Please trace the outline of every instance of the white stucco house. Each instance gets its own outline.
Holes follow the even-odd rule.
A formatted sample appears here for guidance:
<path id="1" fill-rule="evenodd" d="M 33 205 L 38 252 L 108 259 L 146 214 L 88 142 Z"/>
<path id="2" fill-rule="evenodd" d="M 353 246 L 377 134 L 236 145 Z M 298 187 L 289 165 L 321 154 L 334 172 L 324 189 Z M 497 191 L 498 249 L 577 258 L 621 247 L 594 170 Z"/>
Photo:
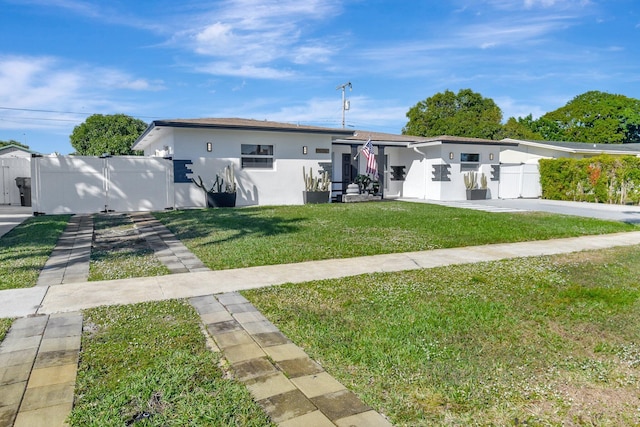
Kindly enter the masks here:
<path id="1" fill-rule="evenodd" d="M 299 125 L 275 122 L 243 119 L 178 119 L 153 121 L 132 147 L 148 156 L 172 157 L 174 164 L 175 200 L 176 207 L 200 206 L 204 204 L 202 191 L 191 182 L 191 178 L 201 177 L 205 183 L 211 183 L 227 164 L 234 164 L 238 189 L 237 206 L 263 205 L 301 204 L 303 200 L 302 168 L 328 171 L 331 177 L 333 199 L 337 201 L 357 175 L 365 173 L 366 159 L 357 153 L 366 141 L 371 140 L 376 156 L 383 198 L 399 198 L 403 197 L 440 200 L 458 200 L 466 198 L 463 174 L 472 171 L 485 175 L 488 181 L 489 197 L 497 198 L 499 194 L 499 158 L 504 149 L 517 146 L 516 142 L 445 136 L 429 138 Z"/>
<path id="2" fill-rule="evenodd" d="M 255 120 L 234 119 L 192 119 L 160 120 L 152 122 L 134 144 L 133 149 L 144 151 L 145 156 L 171 157 L 174 165 L 175 204 L 177 208 L 199 206 L 204 206 L 205 202 L 202 190 L 194 185 L 190 179 L 201 177 L 205 184 L 211 184 L 227 165 L 233 164 L 237 185 L 236 206 L 302 204 L 304 187 L 303 168 L 313 168 L 314 173 L 320 169 L 331 172 L 332 160 L 332 143 L 338 138 L 345 138 L 353 135 L 353 130 L 338 129 Z"/>
<path id="3" fill-rule="evenodd" d="M 356 176 L 366 172 L 366 158 L 358 153 L 369 139 L 375 155 L 381 196 L 386 199 L 411 198 L 431 200 L 463 200 L 467 198 L 464 175 L 472 171 L 487 178 L 487 198 L 536 198 L 541 196 L 538 167 L 539 158 L 574 157 L 582 158 L 601 154 L 640 155 L 639 144 L 617 145 L 529 141 L 510 139 L 500 141 L 449 136 L 423 137 L 235 118 L 206 118 L 161 120 L 153 121 L 135 143 L 133 149 L 143 151 L 144 156 L 34 156 L 31 162 L 34 213 L 87 213 L 103 211 L 127 211 L 177 209 L 206 206 L 206 194 L 191 181 L 200 178 L 210 188 L 217 175 L 223 176 L 225 167 L 232 165 L 235 172 L 236 206 L 302 204 L 304 190 L 303 169 L 328 172 L 332 182 L 331 200 L 339 201 Z M 5 197 L 15 203 L 17 190 Z M 16 189 L 14 182 L 5 187 Z"/>

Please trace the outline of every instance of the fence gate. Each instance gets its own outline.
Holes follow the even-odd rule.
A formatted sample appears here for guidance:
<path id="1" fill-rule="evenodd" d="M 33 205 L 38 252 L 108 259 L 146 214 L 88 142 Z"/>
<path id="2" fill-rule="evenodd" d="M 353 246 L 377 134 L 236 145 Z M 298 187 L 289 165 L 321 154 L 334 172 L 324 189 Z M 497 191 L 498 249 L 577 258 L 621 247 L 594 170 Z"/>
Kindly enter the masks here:
<path id="1" fill-rule="evenodd" d="M 92 213 L 108 211 L 116 211 L 120 212 L 162 210 L 174 207 L 172 162 L 168 159 L 132 156 L 122 156 L 105 158 L 82 156 L 58 156 L 56 157 L 36 157 L 32 159 L 32 200 L 34 213 L 58 214 L 63 213 Z"/>
<path id="2" fill-rule="evenodd" d="M 534 164 L 518 164 L 516 165 L 502 164 L 500 168 L 499 198 L 505 199 L 526 198 L 537 198 L 541 196 L 541 191 L 538 163 Z"/>

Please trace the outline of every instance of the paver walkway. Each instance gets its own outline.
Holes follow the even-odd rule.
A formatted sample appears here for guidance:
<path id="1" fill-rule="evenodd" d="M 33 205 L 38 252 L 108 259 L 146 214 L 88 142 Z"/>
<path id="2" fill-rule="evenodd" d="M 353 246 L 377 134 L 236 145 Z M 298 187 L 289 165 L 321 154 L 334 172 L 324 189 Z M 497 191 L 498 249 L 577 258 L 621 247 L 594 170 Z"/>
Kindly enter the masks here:
<path id="1" fill-rule="evenodd" d="M 299 347 L 293 343 L 270 322 L 247 300 L 237 292 L 191 298 L 190 302 L 200 314 L 203 322 L 230 364 L 237 378 L 245 384 L 257 402 L 280 427 L 348 427 L 353 426 L 388 427 L 392 425 L 384 417 L 366 405 L 353 393 L 331 376 Z"/>
<path id="2" fill-rule="evenodd" d="M 0 345 L 0 426 L 39 427 L 62 426 L 72 408 L 77 367 L 80 348 L 82 328 L 82 316 L 78 313 L 66 313 L 22 318 L 15 320 L 6 337 Z"/>
<path id="3" fill-rule="evenodd" d="M 73 215 L 63 232 L 39 276 L 36 286 L 47 286 L 86 281 L 89 273 L 89 265 L 93 235 L 93 219 L 91 215 Z"/>
<path id="4" fill-rule="evenodd" d="M 168 267 L 171 273 L 180 273 L 204 271 L 209 270 L 182 242 L 173 235 L 169 229 L 147 212 L 138 212 L 129 215 L 139 232 L 145 239 L 154 253 L 158 260 Z"/>

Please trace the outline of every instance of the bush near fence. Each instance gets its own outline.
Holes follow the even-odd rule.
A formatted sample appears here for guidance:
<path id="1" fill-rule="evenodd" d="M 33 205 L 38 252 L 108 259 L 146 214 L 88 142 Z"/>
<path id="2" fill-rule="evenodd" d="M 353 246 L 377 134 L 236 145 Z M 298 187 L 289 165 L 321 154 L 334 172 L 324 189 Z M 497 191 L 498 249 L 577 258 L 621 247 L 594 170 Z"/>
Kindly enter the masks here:
<path id="1" fill-rule="evenodd" d="M 602 155 L 594 157 L 581 159 L 562 158 L 556 159 L 543 159 L 539 160 L 540 181 L 542 192 L 542 198 L 555 200 L 579 201 L 614 204 L 640 204 L 640 158 L 633 156 L 623 156 L 617 157 L 606 155 Z"/>

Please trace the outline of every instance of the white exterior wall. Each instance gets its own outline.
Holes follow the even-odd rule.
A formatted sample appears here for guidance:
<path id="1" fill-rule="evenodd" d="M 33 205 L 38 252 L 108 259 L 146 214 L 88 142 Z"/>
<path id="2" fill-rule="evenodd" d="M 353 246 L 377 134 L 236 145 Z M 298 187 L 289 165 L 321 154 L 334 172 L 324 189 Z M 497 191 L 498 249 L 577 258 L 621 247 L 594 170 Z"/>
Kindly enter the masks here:
<path id="1" fill-rule="evenodd" d="M 491 181 L 491 164 L 498 164 L 500 150 L 499 146 L 471 144 L 440 144 L 416 148 L 420 152 L 410 149 L 405 149 L 405 155 L 398 158 L 407 161 L 407 177 L 402 190 L 403 197 L 433 200 L 466 200 L 466 189 L 464 183 L 464 173 L 470 170 L 485 174 L 487 178 L 488 198 L 498 198 L 499 181 Z M 450 165 L 449 172 L 449 181 L 433 181 L 433 165 L 446 164 Z M 460 158 L 460 153 L 478 153 L 480 161 L 476 164 L 467 164 L 468 168 L 463 168 Z M 449 159 L 452 152 L 453 159 Z M 493 154 L 493 160 L 490 159 Z"/>
<path id="2" fill-rule="evenodd" d="M 173 128 L 173 159 L 192 161 L 192 177 L 196 179 L 200 176 L 209 187 L 218 173 L 223 176 L 223 168 L 230 164 L 234 165 L 237 188 L 237 206 L 263 205 L 283 205 L 302 204 L 304 187 L 303 166 L 308 171 L 311 167 L 316 175 L 320 164 L 331 165 L 331 135 L 238 130 Z M 241 168 L 241 144 L 251 144 L 274 145 L 274 169 Z M 175 203 L 177 208 L 205 206 L 205 197 L 202 190 L 191 183 L 175 183 Z M 207 142 L 212 142 L 212 151 L 207 153 Z M 328 153 L 316 153 L 316 149 L 325 149 Z M 307 145 L 307 155 L 303 154 L 302 147 Z M 155 152 L 156 147 L 150 147 L 146 152 Z"/>
<path id="3" fill-rule="evenodd" d="M 0 152 L 0 158 L 20 158 L 27 159 L 31 157 L 31 153 L 14 147 L 9 147 L 11 148 L 6 148 Z"/>
<path id="4" fill-rule="evenodd" d="M 20 205 L 21 203 L 20 193 L 15 179 L 19 177 L 31 177 L 30 157 L 25 158 L 17 157 L 8 157 L 6 158 L 0 158 L 0 204 L 9 205 Z"/>

